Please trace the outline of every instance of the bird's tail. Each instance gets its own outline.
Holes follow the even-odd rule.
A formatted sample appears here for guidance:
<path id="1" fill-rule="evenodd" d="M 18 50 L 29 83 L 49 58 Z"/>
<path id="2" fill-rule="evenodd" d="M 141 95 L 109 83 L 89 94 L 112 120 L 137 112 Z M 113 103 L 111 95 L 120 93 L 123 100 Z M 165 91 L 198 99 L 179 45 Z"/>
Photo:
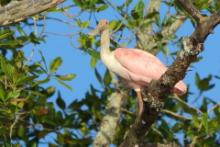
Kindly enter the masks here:
<path id="1" fill-rule="evenodd" d="M 173 94 L 174 93 L 180 96 L 181 95 L 185 94 L 187 92 L 187 88 L 186 84 L 182 81 L 179 81 L 175 86 L 173 90 Z"/>

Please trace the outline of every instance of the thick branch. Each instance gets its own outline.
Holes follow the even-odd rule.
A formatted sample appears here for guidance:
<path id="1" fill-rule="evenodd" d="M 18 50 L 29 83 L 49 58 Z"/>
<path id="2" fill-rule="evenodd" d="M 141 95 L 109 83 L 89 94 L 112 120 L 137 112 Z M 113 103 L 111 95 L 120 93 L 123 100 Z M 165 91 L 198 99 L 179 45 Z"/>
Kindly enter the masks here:
<path id="1" fill-rule="evenodd" d="M 204 17 L 202 16 L 198 9 L 195 8 L 192 4 L 190 0 L 175 0 L 180 3 L 181 7 L 183 7 L 186 12 L 194 19 L 195 19 L 197 23 L 201 23 Z"/>
<path id="2" fill-rule="evenodd" d="M 102 120 L 102 121 L 99 132 L 97 134 L 93 144 L 94 147 L 102 147 L 109 146 L 109 145 L 112 141 L 114 137 L 117 125 L 119 121 L 121 107 L 123 103 L 123 95 L 124 94 L 115 92 L 116 93 L 111 94 L 111 95 L 108 99 L 108 104 L 106 108 L 106 114 Z"/>
<path id="3" fill-rule="evenodd" d="M 37 14 L 50 8 L 52 8 L 65 0 L 21 0 L 19 1 L 12 1 L 8 4 L 3 7 L 0 7 L 0 26 L 9 25 L 9 24 L 18 22 L 23 20 L 30 16 Z"/>
<path id="4" fill-rule="evenodd" d="M 170 93 L 170 89 L 172 89 L 177 82 L 183 79 L 186 73 L 187 69 L 190 65 L 193 62 L 197 59 L 197 55 L 202 51 L 203 47 L 203 43 L 206 38 L 212 31 L 215 27 L 216 25 L 220 23 L 220 11 L 208 17 L 203 20 L 203 23 L 199 23 L 192 35 L 189 37 L 183 38 L 182 43 L 183 44 L 182 51 L 178 54 L 176 59 L 169 69 L 163 74 L 159 80 L 151 82 L 148 87 L 148 92 L 146 97 L 144 100 L 148 101 L 150 100 L 155 101 L 159 101 L 163 99 L 165 94 L 169 94 Z M 145 101 L 144 106 L 144 110 L 141 116 L 142 117 L 136 118 L 136 119 L 134 124 L 133 124 L 125 137 L 124 141 L 122 142 L 121 147 L 131 147 L 137 145 L 141 145 L 144 139 L 145 134 L 146 134 L 150 127 L 155 121 L 159 112 L 155 109 L 149 108 L 149 103 Z"/>

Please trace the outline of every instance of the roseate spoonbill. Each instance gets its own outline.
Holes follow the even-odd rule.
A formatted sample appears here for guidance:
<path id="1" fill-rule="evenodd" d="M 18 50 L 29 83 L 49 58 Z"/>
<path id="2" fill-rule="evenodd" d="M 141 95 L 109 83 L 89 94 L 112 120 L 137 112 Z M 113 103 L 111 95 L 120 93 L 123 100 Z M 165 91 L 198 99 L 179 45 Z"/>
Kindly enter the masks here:
<path id="1" fill-rule="evenodd" d="M 143 104 L 141 92 L 141 88 L 146 87 L 151 81 L 152 80 L 156 80 L 160 78 L 163 73 L 167 70 L 166 66 L 156 57 L 153 55 L 145 51 L 139 49 L 129 48 L 118 48 L 113 51 L 110 51 L 110 36 L 109 32 L 108 21 L 106 20 L 100 20 L 100 21 L 97 26 L 96 29 L 89 33 L 91 35 L 101 35 L 101 49 L 100 54 L 102 62 L 106 65 L 108 69 L 117 75 L 121 78 L 126 82 L 128 86 L 135 90 L 135 91 L 137 95 L 137 112 L 139 116 L 142 113 L 143 109 Z M 183 81 L 179 81 L 175 86 L 173 90 L 172 90 L 175 94 L 180 95 L 185 94 L 187 89 Z"/>

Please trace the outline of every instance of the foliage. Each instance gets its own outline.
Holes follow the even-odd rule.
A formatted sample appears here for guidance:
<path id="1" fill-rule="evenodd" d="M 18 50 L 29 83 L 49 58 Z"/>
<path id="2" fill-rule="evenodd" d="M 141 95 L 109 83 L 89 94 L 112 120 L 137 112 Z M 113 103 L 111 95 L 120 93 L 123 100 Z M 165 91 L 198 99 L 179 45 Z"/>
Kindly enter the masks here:
<path id="1" fill-rule="evenodd" d="M 59 74 L 58 70 L 62 63 L 63 59 L 59 56 L 47 64 L 43 52 L 39 52 L 41 57 L 40 61 L 29 61 L 25 55 L 23 48 L 28 44 L 37 45 L 47 41 L 47 36 L 39 36 L 32 32 L 23 29 L 27 26 L 33 26 L 29 18 L 23 22 L 0 28 L 0 122 L 0 144 L 6 146 L 24 144 L 27 146 L 38 146 L 44 138 L 51 135 L 54 139 L 47 143 L 51 146 L 73 146 L 82 147 L 91 145 L 94 138 L 94 132 L 98 131 L 102 118 L 106 114 L 105 109 L 107 97 L 116 90 L 122 90 L 120 86 L 115 86 L 112 84 L 113 78 L 108 70 L 101 74 L 97 65 L 97 61 L 99 61 L 99 53 L 96 49 L 100 47 L 99 39 L 86 35 L 90 28 L 94 28 L 94 22 L 97 22 L 96 17 L 110 11 L 116 12 L 120 19 L 115 18 L 110 21 L 110 27 L 115 34 L 111 39 L 111 48 L 113 49 L 119 46 L 139 46 L 136 30 L 140 29 L 144 32 L 147 27 L 153 26 L 152 29 L 151 39 L 156 43 L 150 47 L 149 51 L 157 49 L 157 53 L 161 52 L 169 58 L 176 53 L 170 53 L 168 47 L 169 43 L 174 44 L 175 48 L 181 39 L 174 34 L 170 34 L 166 36 L 162 33 L 163 28 L 171 26 L 180 15 L 184 15 L 194 23 L 178 4 L 171 1 L 163 1 L 162 4 L 169 10 L 166 14 L 156 11 L 146 14 L 146 4 L 144 0 L 133 1 L 127 0 L 123 3 L 113 3 L 107 0 L 72 0 L 70 3 L 76 7 L 66 6 L 63 10 L 74 10 L 79 9 L 80 13 L 73 19 L 75 26 L 80 32 L 75 36 L 81 50 L 90 56 L 90 65 L 93 69 L 97 80 L 103 88 L 98 90 L 92 84 L 82 99 L 74 99 L 70 104 L 66 104 L 62 96 L 62 92 L 56 87 L 51 85 L 50 81 L 54 79 L 60 84 L 70 90 L 73 88 L 66 82 L 72 80 L 77 76 L 73 73 Z M 195 76 L 195 84 L 197 87 L 197 91 L 193 91 L 194 95 L 190 92 L 181 99 L 170 95 L 165 102 L 165 111 L 159 117 L 146 136 L 146 142 L 153 142 L 168 143 L 173 142 L 185 146 L 189 145 L 194 146 L 216 146 L 220 145 L 220 109 L 219 104 L 212 99 L 205 96 L 204 93 L 212 90 L 215 85 L 211 73 L 202 79 L 198 70 Z M 134 116 L 129 113 L 122 113 L 118 127 L 114 139 L 113 144 L 118 145 L 122 142 L 124 135 L 129 127 L 134 121 Z M 220 8 L 220 4 L 218 0 L 208 1 L 200 0 L 192 1 L 197 8 L 202 11 L 205 15 L 216 12 Z M 135 96 L 132 92 L 128 92 L 127 104 L 123 108 L 134 113 L 135 103 Z M 194 93 L 198 93 L 198 97 L 201 101 L 198 105 L 194 106 L 188 101 L 189 97 L 196 97 Z M 64 13 L 59 8 L 51 10 L 51 13 Z M 82 19 L 82 14 L 90 14 L 89 19 Z M 0 5 L 5 5 L 11 1 L 3 0 Z M 172 8 L 175 8 L 176 15 L 169 13 Z M 51 97 L 57 97 L 54 102 L 47 101 Z M 39 22 L 44 21 L 39 18 Z M 125 35 L 129 33 L 129 38 Z"/>

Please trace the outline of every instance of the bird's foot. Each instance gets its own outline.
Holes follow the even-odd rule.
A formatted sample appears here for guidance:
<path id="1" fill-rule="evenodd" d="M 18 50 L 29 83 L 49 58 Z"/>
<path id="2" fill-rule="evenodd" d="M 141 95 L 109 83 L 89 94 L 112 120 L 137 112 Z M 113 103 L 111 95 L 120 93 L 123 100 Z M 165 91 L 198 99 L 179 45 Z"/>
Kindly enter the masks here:
<path id="1" fill-rule="evenodd" d="M 140 117 L 143 112 L 144 107 L 143 104 L 144 106 L 142 96 L 141 94 L 141 91 L 136 91 L 137 95 L 136 104 L 136 113 L 137 117 Z"/>
<path id="2" fill-rule="evenodd" d="M 143 111 L 143 100 L 141 99 L 137 99 L 137 104 L 136 108 L 137 106 L 136 111 L 138 117 L 141 116 L 141 115 Z"/>

